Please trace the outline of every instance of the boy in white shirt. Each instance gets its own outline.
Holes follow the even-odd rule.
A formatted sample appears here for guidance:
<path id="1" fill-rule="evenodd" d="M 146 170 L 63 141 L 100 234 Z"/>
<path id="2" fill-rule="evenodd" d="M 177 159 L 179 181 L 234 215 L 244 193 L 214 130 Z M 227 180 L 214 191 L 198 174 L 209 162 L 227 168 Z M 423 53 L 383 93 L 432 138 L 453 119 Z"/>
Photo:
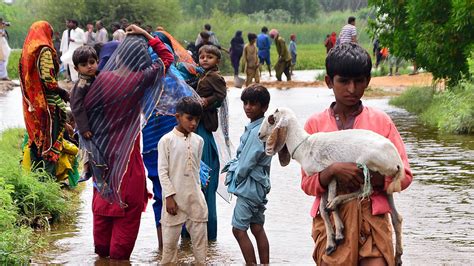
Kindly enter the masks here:
<path id="1" fill-rule="evenodd" d="M 190 97 L 184 97 L 176 105 L 176 117 L 178 124 L 173 130 L 162 137 L 158 144 L 158 170 L 162 191 L 164 206 L 161 219 L 163 239 L 163 254 L 160 264 L 177 263 L 177 247 L 183 223 L 190 234 L 196 263 L 205 264 L 207 249 L 207 229 L 208 211 L 205 199 L 201 189 L 199 173 L 204 140 L 194 132 L 198 126 L 202 110 L 201 104 L 196 100 Z"/>

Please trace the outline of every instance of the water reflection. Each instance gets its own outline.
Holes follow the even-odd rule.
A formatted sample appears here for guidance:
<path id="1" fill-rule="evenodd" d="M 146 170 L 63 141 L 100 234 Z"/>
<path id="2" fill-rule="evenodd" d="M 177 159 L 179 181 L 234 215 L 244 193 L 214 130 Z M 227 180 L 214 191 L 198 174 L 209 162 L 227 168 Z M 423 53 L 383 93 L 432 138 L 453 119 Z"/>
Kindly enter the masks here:
<path id="1" fill-rule="evenodd" d="M 370 99 L 365 101 L 366 105 L 377 107 L 387 112 L 395 122 L 405 142 L 412 169 L 415 177 L 413 184 L 404 192 L 395 196 L 397 205 L 404 218 L 404 261 L 406 265 L 459 264 L 473 264 L 474 244 L 474 214 L 471 207 L 474 199 L 474 136 L 452 136 L 440 135 L 435 131 L 417 122 L 416 117 L 402 110 L 388 105 L 388 99 Z M 311 235 L 311 219 L 309 215 L 312 199 L 304 194 L 300 188 L 299 165 L 292 161 L 289 166 L 282 168 L 275 159 L 272 165 L 272 190 L 268 197 L 265 228 L 269 239 L 271 263 L 290 264 L 314 264 L 311 257 L 313 246 Z M 62 227 L 49 233 L 52 245 L 49 251 L 33 259 L 34 263 L 108 264 L 108 260 L 98 259 L 94 253 L 92 243 L 91 187 L 90 182 L 82 195 L 84 203 L 76 224 Z M 287 90 L 269 90 L 272 98 L 270 109 L 280 106 L 290 107 L 295 111 L 301 124 L 313 113 L 325 109 L 333 99 L 332 90 L 320 88 L 300 88 Z M 231 232 L 231 218 L 234 206 L 219 199 L 217 208 L 219 220 L 218 231 L 218 241 L 210 244 L 209 251 L 209 263 L 244 263 L 239 248 Z M 158 250 L 151 203 L 143 215 L 139 236 L 131 259 L 132 263 L 156 264 L 160 257 Z M 240 100 L 240 90 L 230 90 L 229 94 L 231 129 L 231 138 L 235 145 L 247 122 Z M 0 110 L 2 124 L 5 120 L 3 116 L 8 115 L 8 127 L 16 123 L 22 125 L 21 106 L 18 99 L 21 95 L 15 91 L 4 98 L 0 97 Z M 192 254 L 189 242 L 183 242 L 179 253 L 180 263 L 192 262 Z"/>

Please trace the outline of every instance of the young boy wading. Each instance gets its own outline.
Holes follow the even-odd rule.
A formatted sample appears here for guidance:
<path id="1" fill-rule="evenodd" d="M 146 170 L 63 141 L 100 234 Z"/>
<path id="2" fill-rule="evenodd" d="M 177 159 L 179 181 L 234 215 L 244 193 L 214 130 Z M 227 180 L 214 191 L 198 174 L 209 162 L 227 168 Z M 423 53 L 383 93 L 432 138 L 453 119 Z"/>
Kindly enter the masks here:
<path id="1" fill-rule="evenodd" d="M 390 210 L 385 191 L 390 180 L 375 172 L 371 173 L 374 192 L 369 199 L 355 199 L 344 204 L 339 209 L 345 228 L 345 238 L 333 254 L 327 256 L 325 245 L 327 236 L 322 218 L 319 212 L 320 197 L 327 189 L 328 184 L 335 178 L 338 183 L 338 195 L 358 191 L 363 183 L 363 172 L 355 163 L 339 162 L 331 165 L 322 171 L 309 177 L 303 171 L 301 187 L 306 194 L 316 197 L 311 212 L 313 219 L 312 234 L 315 244 L 313 258 L 318 265 L 394 265 L 394 256 L 391 227 L 388 216 Z M 408 188 L 413 178 L 408 162 L 403 142 L 394 123 L 387 114 L 382 111 L 362 105 L 361 99 L 369 83 L 372 64 L 369 54 L 361 47 L 354 43 L 344 43 L 331 49 L 326 59 L 326 75 L 325 80 L 329 88 L 334 90 L 335 100 L 326 111 L 312 115 L 305 124 L 305 130 L 311 134 L 318 132 L 328 132 L 349 129 L 364 129 L 373 131 L 389 139 L 396 147 L 404 164 L 406 178 L 402 182 L 402 189 Z"/>
<path id="2" fill-rule="evenodd" d="M 245 131 L 241 137 L 239 147 L 237 151 L 236 157 L 227 164 L 222 171 L 227 171 L 226 183 L 229 192 L 237 195 L 237 200 L 232 219 L 233 233 L 238 242 L 245 260 L 246 264 L 257 264 L 254 248 L 248 236 L 247 232 L 249 227 L 256 240 L 261 264 L 269 264 L 269 243 L 263 226 L 265 221 L 265 213 L 267 200 L 266 196 L 270 190 L 270 179 L 269 174 L 271 161 L 271 157 L 265 154 L 264 144 L 258 139 L 258 133 L 270 100 L 270 95 L 266 88 L 259 84 L 253 84 L 242 92 L 241 98 L 246 115 L 250 119 L 250 123 L 245 127 Z"/>

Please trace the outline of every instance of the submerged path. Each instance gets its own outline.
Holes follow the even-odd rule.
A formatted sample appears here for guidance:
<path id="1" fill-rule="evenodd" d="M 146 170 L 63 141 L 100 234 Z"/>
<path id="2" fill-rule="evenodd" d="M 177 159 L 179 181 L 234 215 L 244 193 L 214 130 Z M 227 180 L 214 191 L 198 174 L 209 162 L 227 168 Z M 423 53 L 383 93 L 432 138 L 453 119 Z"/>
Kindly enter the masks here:
<path id="1" fill-rule="evenodd" d="M 474 136 L 439 135 L 436 131 L 418 123 L 416 117 L 401 109 L 389 106 L 386 98 L 364 100 L 364 104 L 382 109 L 393 118 L 405 142 L 415 180 L 408 189 L 395 196 L 397 206 L 404 219 L 404 254 L 403 258 L 405 265 L 437 265 L 441 264 L 468 265 L 474 264 L 474 213 L 472 209 L 474 197 Z M 314 264 L 311 257 L 313 246 L 311 235 L 311 219 L 309 212 L 313 198 L 305 195 L 300 188 L 299 165 L 292 161 L 289 166 L 283 169 L 274 158 L 271 172 L 272 190 L 268 197 L 265 228 L 270 242 L 270 263 L 289 264 Z M 81 197 L 84 201 L 75 225 L 63 225 L 49 233 L 50 247 L 45 253 L 36 255 L 33 259 L 33 263 L 64 263 L 78 264 L 107 263 L 107 260 L 99 259 L 93 252 L 91 205 L 92 187 L 89 181 Z M 325 109 L 333 99 L 332 91 L 326 88 L 300 88 L 286 90 L 270 89 L 272 99 L 270 109 L 280 106 L 289 107 L 296 111 L 297 117 L 301 124 L 313 113 Z M 234 204 L 228 204 L 222 200 L 218 200 L 218 240 L 209 247 L 209 263 L 242 264 L 243 260 L 237 243 L 232 235 L 230 223 Z M 147 211 L 143 214 L 137 243 L 131 258 L 132 263 L 157 263 L 160 258 L 157 248 L 156 232 L 154 226 L 153 214 L 150 201 Z M 4 96 L 0 96 L 0 129 L 12 126 L 22 126 L 21 93 L 16 89 Z M 240 99 L 240 90 L 229 90 L 231 139 L 236 146 L 247 122 Z M 181 244 L 180 262 L 189 262 L 193 260 L 189 241 Z"/>

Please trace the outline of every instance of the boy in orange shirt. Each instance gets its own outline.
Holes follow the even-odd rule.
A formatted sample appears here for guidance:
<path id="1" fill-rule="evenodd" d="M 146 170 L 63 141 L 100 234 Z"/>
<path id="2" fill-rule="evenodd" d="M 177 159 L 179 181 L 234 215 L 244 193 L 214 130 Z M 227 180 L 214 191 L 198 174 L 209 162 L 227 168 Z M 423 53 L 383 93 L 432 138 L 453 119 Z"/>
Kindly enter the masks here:
<path id="1" fill-rule="evenodd" d="M 394 256 L 391 227 L 388 215 L 390 210 L 385 191 L 387 185 L 385 177 L 377 173 L 371 173 L 374 192 L 369 199 L 360 200 L 355 199 L 342 205 L 339 210 L 345 226 L 345 240 L 339 244 L 335 252 L 327 255 L 325 250 L 326 234 L 323 220 L 319 214 L 320 197 L 327 189 L 328 184 L 335 178 L 338 182 L 338 195 L 357 191 L 363 183 L 363 172 L 355 163 L 339 162 L 331 165 L 322 171 L 311 176 L 302 173 L 302 188 L 305 193 L 312 196 L 316 196 L 311 212 L 313 219 L 312 234 L 315 244 L 313 258 L 318 265 L 394 265 Z M 388 115 L 382 111 L 362 104 L 361 99 L 370 81 L 372 64 L 369 54 L 361 47 L 354 43 L 344 43 L 331 49 L 326 59 L 326 85 L 334 90 L 335 100 L 326 111 L 312 115 L 305 124 L 305 130 L 311 134 L 318 132 L 328 132 L 349 129 L 364 129 L 373 131 L 389 139 L 396 147 L 404 164 L 406 177 L 402 182 L 402 189 L 408 188 L 413 178 L 408 162 L 404 145 L 395 125 Z"/>

